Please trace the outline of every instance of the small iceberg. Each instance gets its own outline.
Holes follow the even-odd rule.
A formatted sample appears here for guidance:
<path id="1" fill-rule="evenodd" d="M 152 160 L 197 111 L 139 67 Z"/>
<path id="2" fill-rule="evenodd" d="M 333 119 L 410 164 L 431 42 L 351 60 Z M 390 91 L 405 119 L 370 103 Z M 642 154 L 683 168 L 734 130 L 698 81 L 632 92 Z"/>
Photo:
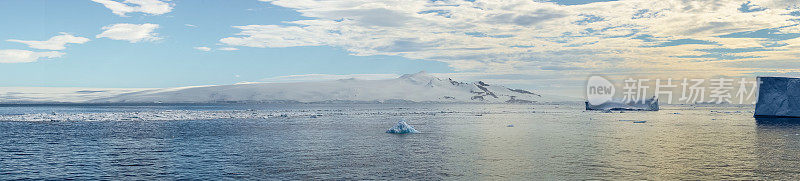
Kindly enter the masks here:
<path id="1" fill-rule="evenodd" d="M 404 120 L 401 120 L 394 126 L 385 132 L 388 133 L 397 134 L 416 133 L 420 133 L 420 132 L 416 130 L 411 126 L 407 124 Z"/>

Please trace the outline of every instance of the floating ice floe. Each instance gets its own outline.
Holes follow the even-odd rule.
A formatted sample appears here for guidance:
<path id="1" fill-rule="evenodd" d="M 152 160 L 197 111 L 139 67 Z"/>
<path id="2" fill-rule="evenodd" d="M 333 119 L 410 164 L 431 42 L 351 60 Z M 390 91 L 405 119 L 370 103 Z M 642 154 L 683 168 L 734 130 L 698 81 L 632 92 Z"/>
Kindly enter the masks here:
<path id="1" fill-rule="evenodd" d="M 273 119 L 284 120 L 335 117 L 358 117 L 369 116 L 392 117 L 417 116 L 430 116 L 439 114 L 439 110 L 422 109 L 418 110 L 413 110 L 405 109 L 397 111 L 389 111 L 378 109 L 366 109 L 344 110 L 339 109 L 325 110 L 268 110 L 244 109 L 242 110 L 159 110 L 125 111 L 101 112 L 94 111 L 76 112 L 53 112 L 49 111 L 34 113 L 0 113 L 0 121 L 11 121 L 54 122 L 67 121 L 73 122 L 78 121 L 167 121 L 190 120 L 234 119 Z M 468 116 L 479 114 L 504 114 L 509 112 L 477 110 L 458 112 L 448 111 L 449 114 Z M 527 111 L 516 111 L 512 113 L 527 113 Z"/>
<path id="2" fill-rule="evenodd" d="M 646 121 L 642 120 L 618 120 L 621 121 L 636 123 L 646 123 Z"/>
<path id="3" fill-rule="evenodd" d="M 201 111 L 179 110 L 163 110 L 165 111 L 119 112 L 81 113 L 40 113 L 24 114 L 0 115 L 0 121 L 86 121 L 157 121 L 180 120 L 199 120 L 222 119 L 266 119 L 276 117 L 279 113 L 272 112 L 250 111 L 239 111 L 235 110 L 227 111 Z M 300 113 L 295 112 L 291 113 L 294 117 L 305 116 Z M 288 117 L 288 114 L 282 114 L 281 117 Z"/>
<path id="4" fill-rule="evenodd" d="M 404 120 L 401 120 L 394 126 L 385 132 L 388 133 L 397 134 L 416 133 L 420 133 L 420 132 L 416 130 L 411 126 L 407 124 Z"/>

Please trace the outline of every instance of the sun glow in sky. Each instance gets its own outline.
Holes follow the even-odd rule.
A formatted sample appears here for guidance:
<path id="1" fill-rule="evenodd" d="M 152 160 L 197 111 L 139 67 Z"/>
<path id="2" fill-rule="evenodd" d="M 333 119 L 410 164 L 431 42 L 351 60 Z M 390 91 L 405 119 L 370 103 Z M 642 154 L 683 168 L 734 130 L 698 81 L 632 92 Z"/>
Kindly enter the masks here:
<path id="1" fill-rule="evenodd" d="M 6 87 L 170 87 L 245 82 L 294 80 L 299 77 L 330 78 L 382 78 L 425 70 L 438 76 L 467 81 L 478 80 L 543 91 L 580 90 L 588 75 L 604 75 L 612 78 L 628 76 L 650 76 L 654 78 L 711 77 L 715 76 L 748 77 L 759 75 L 796 75 L 800 66 L 797 56 L 800 52 L 800 2 L 794 0 L 750 1 L 625 0 L 604 2 L 511 0 L 507 1 L 451 0 L 362 1 L 274 0 L 207 1 L 197 0 L 88 0 L 82 1 L 8 0 L 0 2 L 0 75 L 4 78 L 0 85 Z"/>

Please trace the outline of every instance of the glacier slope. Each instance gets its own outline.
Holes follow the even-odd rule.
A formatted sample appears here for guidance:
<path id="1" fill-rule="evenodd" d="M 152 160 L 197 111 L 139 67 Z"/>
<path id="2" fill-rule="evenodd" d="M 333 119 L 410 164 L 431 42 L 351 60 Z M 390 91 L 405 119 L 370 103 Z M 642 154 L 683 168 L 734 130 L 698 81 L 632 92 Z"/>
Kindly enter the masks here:
<path id="1" fill-rule="evenodd" d="M 484 102 L 499 103 L 504 102 L 521 103 L 540 102 L 545 101 L 541 95 L 528 91 L 516 89 L 511 89 L 498 85 L 490 85 L 480 81 L 469 83 L 455 81 L 449 78 L 443 79 L 432 76 L 424 72 L 413 74 L 407 74 L 395 79 L 373 80 L 346 79 L 330 81 L 283 83 L 247 83 L 228 85 L 204 86 L 148 90 L 92 100 L 90 102 L 100 103 L 139 102 L 192 103 L 215 102 L 259 102 L 282 101 L 313 102 L 338 101 L 374 102 L 406 101 L 419 102 Z"/>

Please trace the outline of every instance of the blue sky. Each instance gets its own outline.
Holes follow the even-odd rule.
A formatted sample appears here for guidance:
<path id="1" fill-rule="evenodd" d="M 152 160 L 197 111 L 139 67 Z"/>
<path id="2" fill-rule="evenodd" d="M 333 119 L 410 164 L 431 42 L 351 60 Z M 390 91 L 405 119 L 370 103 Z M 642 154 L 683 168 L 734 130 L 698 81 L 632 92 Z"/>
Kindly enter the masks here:
<path id="1" fill-rule="evenodd" d="M 325 46 L 315 46 L 272 48 L 260 48 L 238 47 L 238 51 L 198 51 L 193 47 L 225 47 L 216 45 L 220 39 L 240 31 L 230 26 L 254 24 L 280 24 L 284 21 L 289 21 L 306 19 L 290 9 L 278 7 L 266 2 L 252 1 L 198 1 L 190 0 L 172 1 L 174 9 L 168 13 L 160 15 L 150 15 L 143 13 L 128 13 L 127 17 L 117 16 L 101 4 L 87 0 L 80 1 L 14 0 L 1 2 L 0 23 L 5 27 L 0 29 L 0 39 L 45 40 L 64 32 L 77 36 L 90 38 L 91 41 L 81 44 L 67 44 L 63 56 L 30 63 L 12 63 L 0 64 L 0 76 L 6 77 L 0 86 L 115 87 L 168 87 L 215 84 L 230 84 L 245 81 L 258 81 L 264 78 L 287 75 L 304 74 L 361 74 L 388 73 L 399 74 L 427 70 L 431 72 L 450 72 L 448 66 L 441 62 L 409 59 L 397 56 L 352 56 L 340 48 Z M 148 23 L 161 25 L 155 31 L 161 39 L 156 41 L 131 43 L 124 41 L 93 37 L 103 32 L 102 27 L 117 23 L 143 24 Z M 0 49 L 36 50 L 21 43 L 1 41 Z"/>
<path id="2" fill-rule="evenodd" d="M 479 80 L 544 91 L 579 90 L 588 75 L 603 75 L 612 79 L 621 79 L 628 76 L 673 77 L 677 75 L 695 77 L 750 77 L 758 75 L 792 75 L 799 71 L 797 57 L 800 53 L 800 2 L 780 0 L 736 1 L 689 1 L 669 0 L 653 2 L 640 0 L 596 1 L 579 0 L 557 1 L 512 0 L 506 1 L 459 0 L 379 1 L 344 0 L 340 1 L 254 0 L 221 1 L 217 0 L 78 0 L 74 1 L 8 0 L 0 2 L 0 74 L 4 78 L 0 87 L 109 87 L 113 88 L 168 87 L 266 81 L 290 81 L 302 76 L 307 80 L 348 77 L 382 78 L 425 70 L 437 76 L 467 81 Z"/>

